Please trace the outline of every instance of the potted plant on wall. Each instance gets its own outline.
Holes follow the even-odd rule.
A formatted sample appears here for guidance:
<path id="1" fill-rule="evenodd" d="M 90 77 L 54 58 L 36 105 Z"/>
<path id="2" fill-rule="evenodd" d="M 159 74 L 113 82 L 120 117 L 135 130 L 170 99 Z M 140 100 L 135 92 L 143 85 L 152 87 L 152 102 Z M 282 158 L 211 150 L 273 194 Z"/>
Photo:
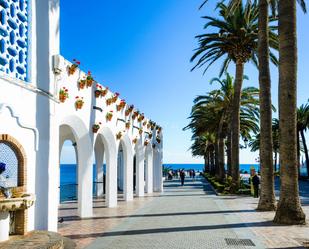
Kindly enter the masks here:
<path id="1" fill-rule="evenodd" d="M 75 97 L 76 101 L 75 99 L 75 105 L 76 109 L 82 109 L 84 103 L 83 98 L 84 97 L 77 96 Z"/>
<path id="2" fill-rule="evenodd" d="M 108 98 L 107 100 L 106 98 L 106 105 L 108 106 L 112 104 L 112 98 Z"/>
<path id="3" fill-rule="evenodd" d="M 157 143 L 159 143 L 160 145 L 161 141 L 160 137 L 158 137 L 157 135 L 156 139 Z"/>
<path id="4" fill-rule="evenodd" d="M 74 74 L 75 73 L 77 68 L 79 67 L 80 63 L 78 60 L 74 59 L 73 60 L 73 64 L 71 64 L 68 68 L 68 72 L 69 76 Z"/>
<path id="5" fill-rule="evenodd" d="M 86 78 L 86 81 L 87 87 L 91 87 L 94 81 L 94 79 L 91 73 L 91 71 L 88 71 Z"/>
<path id="6" fill-rule="evenodd" d="M 92 129 L 93 133 L 97 133 L 100 128 L 101 122 L 93 124 Z"/>
<path id="7" fill-rule="evenodd" d="M 143 133 L 143 129 L 141 127 L 139 130 L 139 134 L 142 135 Z"/>
<path id="8" fill-rule="evenodd" d="M 119 140 L 122 138 L 122 132 L 118 132 L 116 135 L 116 139 Z"/>
<path id="9" fill-rule="evenodd" d="M 108 112 L 107 112 L 106 116 L 106 120 L 109 121 L 111 121 L 113 116 L 113 110 L 112 110 Z"/>
<path id="10" fill-rule="evenodd" d="M 130 122 L 126 122 L 125 127 L 127 128 L 125 129 L 130 129 L 131 123 Z"/>
<path id="11" fill-rule="evenodd" d="M 116 107 L 117 111 L 120 111 L 125 108 L 126 104 L 125 100 L 121 100 L 120 102 Z"/>
<path id="12" fill-rule="evenodd" d="M 125 112 L 125 116 L 129 116 L 132 111 L 133 111 L 134 107 L 134 105 L 130 105 L 126 111 Z"/>
<path id="13" fill-rule="evenodd" d="M 136 137 L 132 140 L 133 144 L 136 144 L 138 140 L 138 138 Z"/>
<path id="14" fill-rule="evenodd" d="M 148 146 L 149 142 L 150 141 L 146 140 L 144 142 L 144 146 Z"/>
<path id="15" fill-rule="evenodd" d="M 96 90 L 94 92 L 96 98 L 100 98 L 98 97 L 102 96 L 102 90 L 103 92 L 102 87 L 102 86 L 98 84 L 96 84 Z"/>
<path id="16" fill-rule="evenodd" d="M 104 97 L 105 97 L 108 92 L 109 88 L 107 87 L 101 91 L 101 96 Z"/>
<path id="17" fill-rule="evenodd" d="M 141 113 L 138 118 L 138 122 L 142 122 L 144 119 L 144 113 Z"/>
<path id="18" fill-rule="evenodd" d="M 151 134 L 153 133 L 149 133 L 148 136 L 149 139 L 151 139 L 153 135 Z"/>
<path id="19" fill-rule="evenodd" d="M 80 79 L 78 82 L 78 88 L 80 89 L 84 89 L 86 84 L 86 80 L 84 79 Z"/>
<path id="20" fill-rule="evenodd" d="M 116 101 L 117 101 L 120 94 L 117 92 L 113 95 L 112 99 L 112 103 L 116 103 Z"/>
<path id="21" fill-rule="evenodd" d="M 132 115 L 132 119 L 134 120 L 138 117 L 139 113 L 139 111 L 134 111 Z"/>
<path id="22" fill-rule="evenodd" d="M 64 87 L 62 87 L 59 91 L 59 99 L 61 103 L 64 103 L 65 102 L 68 97 L 69 99 L 68 90 L 68 89 Z"/>

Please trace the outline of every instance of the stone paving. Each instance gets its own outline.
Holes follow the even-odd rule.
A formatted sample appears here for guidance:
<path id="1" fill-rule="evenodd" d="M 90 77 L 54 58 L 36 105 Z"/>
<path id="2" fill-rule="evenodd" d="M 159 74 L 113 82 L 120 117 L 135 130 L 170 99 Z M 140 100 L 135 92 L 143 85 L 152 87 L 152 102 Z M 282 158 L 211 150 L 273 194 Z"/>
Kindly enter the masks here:
<path id="1" fill-rule="evenodd" d="M 212 190 L 208 183 L 196 182 L 188 181 L 184 187 L 180 186 L 178 181 L 174 181 L 165 183 L 165 193 L 155 198 L 140 209 L 133 215 L 126 219 L 119 225 L 115 227 L 111 230 L 103 234 L 86 248 L 98 248 L 107 249 L 116 248 L 122 249 L 127 248 L 138 249 L 142 248 L 161 249 L 177 248 L 181 249 L 218 248 L 222 249 L 229 248 L 253 248 L 253 246 L 235 245 L 227 245 L 227 239 L 232 243 L 243 242 L 253 243 L 255 248 L 265 248 L 258 239 L 246 226 L 241 223 L 239 218 L 234 212 L 226 211 L 226 208 L 221 203 L 219 207 L 216 202 L 218 198 Z M 247 241 L 239 241 L 244 238 Z"/>
<path id="2" fill-rule="evenodd" d="M 303 243 L 309 240 L 309 226 L 279 226 L 272 223 L 274 212 L 255 212 L 258 199 L 250 197 L 230 196 L 216 196 L 209 184 L 200 180 L 195 181 L 187 180 L 185 186 L 181 187 L 178 180 L 164 182 L 164 192 L 160 195 L 156 194 L 140 198 L 136 198 L 131 202 L 120 201 L 118 208 L 106 208 L 102 199 L 94 201 L 94 218 L 80 220 L 77 216 L 76 203 L 70 203 L 62 204 L 60 208 L 60 216 L 64 218 L 64 222 L 60 224 L 59 232 L 75 241 L 79 248 L 90 248 L 137 249 L 141 248 L 160 249 L 178 248 L 183 249 L 216 248 L 220 249 L 231 248 L 288 248 L 292 249 L 301 248 Z M 303 208 L 309 219 L 309 182 L 300 182 Z M 250 243 L 245 246 L 240 243 Z"/>

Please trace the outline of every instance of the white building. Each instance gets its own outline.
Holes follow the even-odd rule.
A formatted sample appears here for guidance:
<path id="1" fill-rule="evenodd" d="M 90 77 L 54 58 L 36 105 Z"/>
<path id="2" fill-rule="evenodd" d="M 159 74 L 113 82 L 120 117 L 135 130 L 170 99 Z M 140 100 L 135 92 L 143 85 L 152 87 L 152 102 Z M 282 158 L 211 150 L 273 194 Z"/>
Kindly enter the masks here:
<path id="1" fill-rule="evenodd" d="M 81 90 L 78 83 L 87 75 L 77 68 L 75 72 L 69 75 L 69 69 L 72 65 L 59 54 L 59 0 L 0 0 L 0 162 L 6 163 L 8 174 L 15 179 L 16 187 L 12 191 L 18 193 L 33 193 L 37 197 L 34 205 L 16 217 L 16 224 L 25 228 L 16 230 L 23 232 L 39 229 L 57 231 L 60 175 L 59 164 L 61 150 L 65 140 L 71 140 L 75 146 L 77 166 L 78 190 L 78 212 L 81 217 L 92 217 L 93 179 L 93 160 L 97 166 L 97 181 L 102 182 L 103 157 L 106 162 L 106 191 L 105 200 L 108 207 L 117 207 L 117 177 L 123 188 L 125 201 L 133 201 L 133 160 L 136 165 L 136 196 L 143 196 L 145 192 L 162 191 L 162 133 L 160 128 L 141 114 L 134 115 L 134 110 L 130 113 L 126 104 L 122 110 L 116 110 L 121 100 L 115 97 L 112 102 L 114 94 L 108 91 L 106 96 L 95 97 L 96 83 Z M 0 211 L 0 227 L 7 224 L 7 212 Z M 77 109 L 76 96 L 83 97 L 84 104 L 81 109 Z M 63 97 L 60 93 L 64 86 L 69 96 L 62 104 Z M 101 123 L 98 132 L 93 132 L 93 125 Z M 113 117 L 109 122 L 107 117 L 112 111 Z M 102 195 L 102 189 L 98 189 L 97 195 Z M 146 171 L 144 175 L 144 162 Z"/>

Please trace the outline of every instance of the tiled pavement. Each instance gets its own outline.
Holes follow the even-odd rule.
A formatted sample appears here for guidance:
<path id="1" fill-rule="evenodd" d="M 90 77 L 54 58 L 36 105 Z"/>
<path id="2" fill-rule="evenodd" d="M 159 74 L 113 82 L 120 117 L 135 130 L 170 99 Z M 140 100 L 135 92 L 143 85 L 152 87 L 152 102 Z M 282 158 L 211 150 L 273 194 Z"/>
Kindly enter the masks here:
<path id="1" fill-rule="evenodd" d="M 255 212 L 257 200 L 250 197 L 228 196 L 224 197 L 215 195 L 208 183 L 187 181 L 184 187 L 179 186 L 179 181 L 165 182 L 165 192 L 160 195 L 150 196 L 143 198 L 135 198 L 133 202 L 120 202 L 119 207 L 111 209 L 105 208 L 102 200 L 96 200 L 94 209 L 95 217 L 90 219 L 80 220 L 76 217 L 75 203 L 62 205 L 60 213 L 64 220 L 58 232 L 75 240 L 80 248 L 100 248 L 104 249 L 109 248 L 117 249 L 162 248 L 184 248 L 215 248 L 219 249 L 230 248 L 302 248 L 301 243 L 309 238 L 309 226 L 276 226 L 271 221 L 275 212 Z M 256 246 L 227 245 L 226 239 L 250 239 Z M 302 197 L 304 209 L 309 219 L 309 200 L 306 190 Z M 302 189 L 309 186 L 306 182 Z"/>
<path id="2" fill-rule="evenodd" d="M 218 248 L 222 249 L 227 248 L 253 248 L 252 246 L 232 246 L 227 244 L 226 239 L 249 239 L 256 245 L 254 248 L 264 248 L 254 234 L 245 226 L 241 223 L 239 218 L 233 212 L 225 211 L 227 207 L 219 206 L 216 202 L 218 198 L 207 183 L 204 184 L 199 181 L 194 182 L 190 181 L 183 187 L 179 186 L 179 181 L 174 181 L 165 184 L 165 192 L 160 196 L 156 197 L 133 215 L 120 224 L 98 238 L 90 245 L 86 248 L 97 248 L 108 249 L 106 248 L 133 249 L 162 249 L 177 248 L 181 249 Z"/>

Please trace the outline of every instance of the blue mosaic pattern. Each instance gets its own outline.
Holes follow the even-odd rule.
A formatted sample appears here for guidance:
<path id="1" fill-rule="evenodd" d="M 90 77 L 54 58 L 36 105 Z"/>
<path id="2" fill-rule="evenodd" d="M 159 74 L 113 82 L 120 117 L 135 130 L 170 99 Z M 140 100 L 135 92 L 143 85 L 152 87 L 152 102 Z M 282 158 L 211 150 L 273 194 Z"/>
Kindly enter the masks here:
<path id="1" fill-rule="evenodd" d="M 18 185 L 18 160 L 15 152 L 14 151 L 8 144 L 4 143 L 0 143 L 0 162 L 5 163 L 6 165 L 6 169 L 1 175 L 3 176 L 2 179 L 5 178 L 5 182 L 1 181 L 0 182 L 0 186 L 5 187 L 17 187 Z"/>
<path id="2" fill-rule="evenodd" d="M 28 81 L 28 19 L 29 15 L 28 10 L 28 0 L 0 0 L 0 71 L 3 72 L 11 77 L 26 81 Z"/>

